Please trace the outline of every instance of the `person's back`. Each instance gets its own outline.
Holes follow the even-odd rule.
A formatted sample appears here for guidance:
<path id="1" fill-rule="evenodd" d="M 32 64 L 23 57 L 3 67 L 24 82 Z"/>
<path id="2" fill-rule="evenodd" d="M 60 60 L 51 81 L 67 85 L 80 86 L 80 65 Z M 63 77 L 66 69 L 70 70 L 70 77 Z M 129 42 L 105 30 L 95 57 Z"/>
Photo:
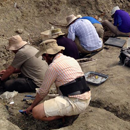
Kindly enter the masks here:
<path id="1" fill-rule="evenodd" d="M 104 33 L 104 29 L 102 25 L 98 20 L 93 17 L 89 16 L 84 16 L 82 17 L 81 15 L 77 15 L 78 18 L 83 19 L 89 20 L 93 25 L 95 28 L 99 36 L 99 37 L 103 39 Z"/>
<path id="2" fill-rule="evenodd" d="M 40 44 L 41 47 L 39 52 L 35 55 L 38 57 L 42 55 L 43 57 L 49 65 L 48 69 L 46 72 L 46 77 L 44 78 L 42 86 L 38 89 L 36 97 L 34 101 L 31 106 L 26 109 L 26 113 L 29 114 L 32 110 L 32 114 L 34 118 L 41 120 L 52 121 L 50 120 L 58 119 L 65 116 L 73 116 L 81 113 L 85 111 L 90 102 L 91 98 L 91 93 L 90 89 L 85 80 L 84 74 L 78 62 L 73 58 L 66 56 L 60 53 L 66 48 L 62 46 L 58 46 L 55 39 L 50 39 L 45 41 Z M 55 82 L 56 86 L 59 91 L 58 90 L 59 95 L 54 98 L 47 100 L 40 104 L 39 104 L 46 96 L 47 95 L 51 85 L 51 84 Z"/>
<path id="3" fill-rule="evenodd" d="M 76 35 L 79 39 L 81 46 L 85 49 L 89 51 L 92 51 L 98 49 L 102 47 L 102 42 L 97 33 L 96 30 L 90 21 L 83 19 L 77 19 L 76 21 L 69 26 L 69 28 L 68 32 L 71 32 L 67 35 L 69 36 L 67 37 L 71 39 L 71 35 L 74 35 L 70 33 L 76 32 L 75 33 L 75 37 Z M 73 38 L 72 40 L 74 40 Z"/>
<path id="4" fill-rule="evenodd" d="M 99 21 L 92 17 L 88 16 L 84 16 L 81 18 L 79 19 L 85 19 L 89 20 L 92 24 L 99 23 L 97 24 L 101 24 Z"/>
<path id="5" fill-rule="evenodd" d="M 13 60 L 12 66 L 19 68 L 20 68 L 22 74 L 26 77 L 32 79 L 35 84 L 39 87 L 41 86 L 39 85 L 41 85 L 46 71 L 48 67 L 48 66 L 46 62 L 42 60 L 42 57 L 36 58 L 35 55 L 38 51 L 35 47 L 32 46 L 27 44 L 28 45 L 26 45 L 16 53 L 14 61 Z"/>
<path id="6" fill-rule="evenodd" d="M 114 24 L 112 23 L 108 20 L 103 21 L 102 24 L 105 28 L 105 26 L 111 30 L 109 31 L 111 31 L 117 36 L 130 36 L 130 24 L 129 20 L 130 22 L 130 17 L 128 13 L 122 10 L 120 10 L 119 6 L 115 6 L 112 10 L 111 13 L 111 17 L 114 18 Z"/>
<path id="7" fill-rule="evenodd" d="M 129 33 L 130 31 L 130 15 L 128 13 L 123 10 L 117 10 L 114 15 L 114 25 L 118 27 L 119 31 L 126 33 Z"/>
<path id="8" fill-rule="evenodd" d="M 42 61 L 42 57 L 36 58 L 35 55 L 38 51 L 39 50 L 29 44 L 25 41 L 23 41 L 21 37 L 18 35 L 16 35 L 9 38 L 9 43 L 7 47 L 6 48 L 11 51 L 15 54 L 15 56 L 12 62 L 12 63 L 6 70 L 2 71 L 1 70 L 2 75 L 1 79 L 4 92 L 5 91 L 15 91 L 13 90 L 20 92 L 34 92 L 36 88 L 40 87 L 40 85 L 41 85 L 46 71 L 48 67 L 47 63 L 44 61 Z M 18 77 L 14 79 L 10 79 L 9 77 L 14 73 L 19 73 Z"/>
<path id="9" fill-rule="evenodd" d="M 80 58 L 79 57 L 79 54 L 78 49 L 75 43 L 75 42 L 70 39 L 67 38 L 63 36 L 59 36 L 56 40 L 57 40 L 57 44 L 61 46 L 64 46 L 65 48 L 65 50 L 63 52 L 64 55 L 72 57 L 76 59 Z"/>

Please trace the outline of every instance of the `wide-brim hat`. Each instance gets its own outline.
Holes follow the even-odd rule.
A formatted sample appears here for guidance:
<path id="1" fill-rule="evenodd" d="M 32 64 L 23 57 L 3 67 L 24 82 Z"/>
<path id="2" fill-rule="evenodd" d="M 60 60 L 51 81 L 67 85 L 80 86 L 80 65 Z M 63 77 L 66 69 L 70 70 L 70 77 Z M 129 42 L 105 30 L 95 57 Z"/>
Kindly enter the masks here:
<path id="1" fill-rule="evenodd" d="M 61 46 L 58 46 L 58 45 L 55 39 L 51 39 L 44 41 L 41 43 L 40 44 L 40 49 L 38 53 L 37 52 L 35 56 L 38 57 L 44 54 L 52 54 L 53 55 L 61 51 L 61 50 L 65 50 L 65 47 Z"/>
<path id="2" fill-rule="evenodd" d="M 27 44 L 27 42 L 22 40 L 22 38 L 18 35 L 16 35 L 11 37 L 7 40 L 9 40 L 9 45 L 5 48 L 8 50 L 18 50 L 19 49 L 26 44 Z"/>
<path id="3" fill-rule="evenodd" d="M 72 14 L 73 15 L 68 15 L 70 16 L 66 17 L 67 25 L 67 27 L 74 21 L 80 17 L 76 17 L 76 16 Z"/>
<path id="4" fill-rule="evenodd" d="M 80 15 L 75 16 L 78 18 L 82 18 L 82 15 L 78 14 Z"/>
<path id="5" fill-rule="evenodd" d="M 49 39 L 50 39 L 51 35 L 51 30 L 47 30 L 43 32 L 41 32 L 41 38 L 43 41 Z"/>
<path id="6" fill-rule="evenodd" d="M 119 10 L 121 9 L 117 6 L 116 6 L 112 9 L 111 14 L 112 15 L 118 10 Z"/>
<path id="7" fill-rule="evenodd" d="M 53 38 L 57 38 L 57 37 L 65 35 L 66 34 L 62 32 L 60 28 L 56 28 L 58 29 L 52 29 L 51 32 L 51 37 Z"/>

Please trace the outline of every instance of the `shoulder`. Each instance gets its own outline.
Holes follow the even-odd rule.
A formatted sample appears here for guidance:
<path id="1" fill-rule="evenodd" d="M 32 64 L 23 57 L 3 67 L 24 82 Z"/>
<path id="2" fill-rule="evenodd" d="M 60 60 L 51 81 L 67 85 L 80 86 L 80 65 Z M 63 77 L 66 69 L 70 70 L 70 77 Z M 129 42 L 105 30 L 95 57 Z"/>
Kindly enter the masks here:
<path id="1" fill-rule="evenodd" d="M 38 51 L 38 49 L 30 45 L 27 45 L 25 46 L 18 51 L 18 54 L 21 55 L 25 55 L 34 56 Z M 16 52 L 16 54 L 17 54 L 17 53 Z"/>

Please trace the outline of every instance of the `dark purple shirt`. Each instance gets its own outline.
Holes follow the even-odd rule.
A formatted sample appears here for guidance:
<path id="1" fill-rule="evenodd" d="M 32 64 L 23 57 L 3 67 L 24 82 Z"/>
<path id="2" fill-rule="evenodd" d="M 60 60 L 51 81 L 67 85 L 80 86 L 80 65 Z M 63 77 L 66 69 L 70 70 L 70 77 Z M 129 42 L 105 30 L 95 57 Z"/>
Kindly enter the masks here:
<path id="1" fill-rule="evenodd" d="M 79 57 L 79 54 L 78 49 L 75 42 L 70 39 L 67 38 L 63 36 L 59 36 L 56 40 L 57 40 L 57 44 L 60 46 L 66 47 L 65 48 L 65 50 L 63 52 L 64 55 L 72 57 L 76 59 L 80 58 Z"/>
<path id="2" fill-rule="evenodd" d="M 126 33 L 129 33 L 130 31 L 130 15 L 128 13 L 123 10 L 117 10 L 114 15 L 114 25 L 118 27 L 119 31 Z"/>

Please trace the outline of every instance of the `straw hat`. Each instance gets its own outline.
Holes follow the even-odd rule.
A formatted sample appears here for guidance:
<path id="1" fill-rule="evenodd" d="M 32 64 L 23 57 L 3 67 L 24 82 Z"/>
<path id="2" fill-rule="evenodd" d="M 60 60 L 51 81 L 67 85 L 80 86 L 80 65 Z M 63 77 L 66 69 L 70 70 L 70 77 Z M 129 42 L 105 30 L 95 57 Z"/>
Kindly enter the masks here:
<path id="1" fill-rule="evenodd" d="M 73 15 L 68 15 L 70 16 L 66 17 L 67 25 L 68 26 L 74 21 L 80 17 L 76 17 L 76 16 L 72 14 Z"/>
<path id="2" fill-rule="evenodd" d="M 16 36 L 13 36 L 7 40 L 9 40 L 9 46 L 6 47 L 7 50 L 18 50 L 19 49 L 26 44 L 27 44 L 27 42 L 22 40 L 22 38 L 18 35 L 14 35 Z"/>
<path id="3" fill-rule="evenodd" d="M 64 35 L 66 34 L 62 32 L 60 28 L 55 29 L 51 30 L 51 34 L 52 38 L 57 38 L 59 36 Z"/>
<path id="4" fill-rule="evenodd" d="M 52 55 L 57 53 L 62 50 L 65 50 L 65 48 L 61 46 L 58 46 L 58 45 L 55 39 L 51 39 L 44 41 L 41 43 L 40 44 L 40 49 L 38 53 L 36 53 L 36 57 L 42 56 L 41 55 L 46 53 L 47 54 L 52 54 Z"/>
<path id="5" fill-rule="evenodd" d="M 51 30 L 47 30 L 43 32 L 41 32 L 41 37 L 43 41 L 49 39 L 51 36 Z"/>
<path id="6" fill-rule="evenodd" d="M 119 10 L 121 9 L 117 6 L 116 6 L 112 9 L 111 14 L 112 15 L 118 10 Z"/>
<path id="7" fill-rule="evenodd" d="M 82 15 L 78 14 L 80 15 L 75 16 L 78 18 L 82 18 Z"/>

